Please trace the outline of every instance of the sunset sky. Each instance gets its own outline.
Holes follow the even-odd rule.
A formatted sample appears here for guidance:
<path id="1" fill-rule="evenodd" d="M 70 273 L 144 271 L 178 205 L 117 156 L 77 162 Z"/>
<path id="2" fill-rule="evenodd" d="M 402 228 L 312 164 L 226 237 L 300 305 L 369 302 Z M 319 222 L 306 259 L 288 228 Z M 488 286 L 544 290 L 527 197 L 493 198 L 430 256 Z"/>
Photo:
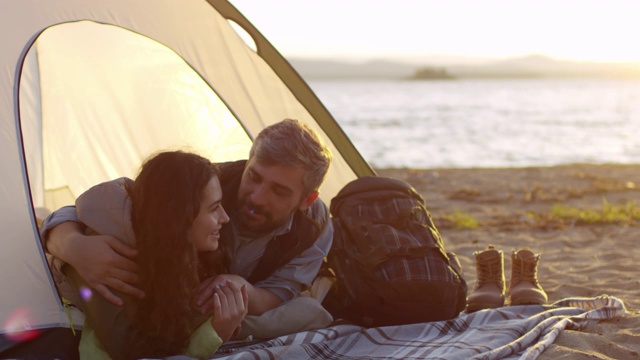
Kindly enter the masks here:
<path id="1" fill-rule="evenodd" d="M 384 59 L 417 60 L 436 56 L 442 59 L 492 59 L 537 54 L 542 54 L 561 59 L 604 61 L 640 61 L 640 48 L 638 40 L 640 33 L 640 0 L 516 0 L 401 0 L 387 1 L 365 0 L 230 0 L 267 38 L 286 57 L 316 57 L 336 59 Z"/>

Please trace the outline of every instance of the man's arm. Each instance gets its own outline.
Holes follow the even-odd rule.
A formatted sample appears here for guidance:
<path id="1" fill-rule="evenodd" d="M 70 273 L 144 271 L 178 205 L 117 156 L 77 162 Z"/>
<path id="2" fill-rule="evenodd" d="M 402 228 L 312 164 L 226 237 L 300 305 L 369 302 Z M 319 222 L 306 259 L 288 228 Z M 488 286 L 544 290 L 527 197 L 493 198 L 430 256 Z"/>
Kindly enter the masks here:
<path id="1" fill-rule="evenodd" d="M 140 298 L 144 296 L 144 292 L 134 286 L 139 280 L 136 273 L 137 265 L 130 258 L 135 257 L 137 253 L 135 249 L 128 246 L 114 237 L 106 235 L 84 235 L 81 223 L 68 221 L 59 224 L 53 228 L 49 229 L 45 242 L 48 252 L 74 268 L 82 277 L 88 285 L 97 291 L 109 301 L 117 305 L 122 305 L 122 299 L 113 293 L 110 288 L 132 296 Z"/>
<path id="2" fill-rule="evenodd" d="M 201 283 L 195 295 L 195 305 L 203 315 L 211 314 L 214 308 L 214 300 L 213 295 L 217 286 L 224 284 L 229 281 L 245 286 L 248 298 L 252 300 L 248 303 L 248 315 L 260 315 L 265 312 L 276 307 L 282 303 L 282 299 L 269 290 L 255 286 L 251 284 L 239 275 L 229 274 L 223 274 L 208 279 Z"/>
<path id="3" fill-rule="evenodd" d="M 270 310 L 278 306 L 283 302 L 290 300 L 298 296 L 304 290 L 310 287 L 317 275 L 324 259 L 328 254 L 333 242 L 333 226 L 329 216 L 329 211 L 326 205 L 318 198 L 308 210 L 308 215 L 325 224 L 319 236 L 311 233 L 304 235 L 298 234 L 297 236 L 317 237 L 312 245 L 283 266 L 275 270 L 269 277 L 254 284 L 254 287 L 267 291 L 276 296 L 281 301 L 265 304 L 264 311 Z"/>
<path id="4" fill-rule="evenodd" d="M 212 296 L 215 285 L 228 279 L 246 285 L 250 300 L 249 305 L 249 315 L 259 315 L 278 306 L 283 302 L 298 296 L 301 291 L 309 287 L 317 275 L 324 258 L 330 250 L 333 238 L 333 227 L 330 220 L 314 244 L 284 266 L 277 270 L 266 279 L 252 285 L 238 275 L 223 274 L 202 283 L 196 296 L 196 304 L 203 314 L 209 313 L 212 308 Z"/>
<path id="5" fill-rule="evenodd" d="M 79 197 L 76 202 L 77 208 L 73 206 L 64 207 L 51 214 L 44 222 L 40 232 L 44 247 L 55 258 L 52 265 L 60 272 L 64 273 L 63 267 L 70 266 L 78 271 L 87 284 L 104 296 L 107 300 L 117 305 L 122 304 L 122 299 L 110 290 L 113 289 L 135 297 L 141 297 L 145 294 L 134 285 L 139 281 L 136 272 L 136 264 L 130 259 L 138 253 L 133 247 L 134 241 L 130 221 L 130 201 L 123 185 L 130 180 L 122 178 L 94 186 Z M 84 233 L 87 228 L 84 224 L 101 233 L 110 235 L 96 235 L 88 236 Z"/>
<path id="6" fill-rule="evenodd" d="M 318 274 L 320 268 L 331 247 L 333 239 L 333 227 L 331 221 L 328 221 L 321 234 L 313 245 L 294 258 L 287 264 L 276 270 L 266 279 L 254 284 L 255 287 L 267 290 L 279 297 L 282 303 L 298 296 L 304 290 L 308 289 Z"/>

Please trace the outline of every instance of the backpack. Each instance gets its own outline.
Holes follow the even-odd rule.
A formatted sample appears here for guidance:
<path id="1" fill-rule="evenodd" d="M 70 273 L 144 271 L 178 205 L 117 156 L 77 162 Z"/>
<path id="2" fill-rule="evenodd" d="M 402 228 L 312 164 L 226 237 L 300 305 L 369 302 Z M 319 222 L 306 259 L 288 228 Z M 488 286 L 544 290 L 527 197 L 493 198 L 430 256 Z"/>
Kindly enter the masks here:
<path id="1" fill-rule="evenodd" d="M 396 179 L 374 176 L 360 177 L 348 184 L 331 200 L 330 207 L 334 229 L 334 240 L 325 265 L 335 277 L 336 282 L 324 299 L 323 305 L 336 318 L 341 318 L 365 327 L 394 325 L 445 320 L 456 317 L 466 306 L 467 285 L 461 274 L 461 270 L 455 254 L 445 252 L 442 239 L 436 228 L 420 194 L 408 183 Z"/>

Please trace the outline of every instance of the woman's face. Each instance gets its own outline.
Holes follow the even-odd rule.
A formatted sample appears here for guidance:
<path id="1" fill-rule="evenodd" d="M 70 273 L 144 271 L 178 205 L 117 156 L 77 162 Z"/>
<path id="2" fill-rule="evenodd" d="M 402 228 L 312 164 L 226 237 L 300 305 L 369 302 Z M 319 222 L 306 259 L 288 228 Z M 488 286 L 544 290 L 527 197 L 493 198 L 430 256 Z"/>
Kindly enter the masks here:
<path id="1" fill-rule="evenodd" d="M 221 226 L 229 221 L 229 217 L 223 208 L 221 203 L 222 197 L 222 191 L 218 177 L 213 177 L 203 189 L 203 194 L 198 215 L 193 221 L 192 226 L 188 234 L 188 237 L 198 251 L 216 251 L 219 245 L 220 232 Z"/>

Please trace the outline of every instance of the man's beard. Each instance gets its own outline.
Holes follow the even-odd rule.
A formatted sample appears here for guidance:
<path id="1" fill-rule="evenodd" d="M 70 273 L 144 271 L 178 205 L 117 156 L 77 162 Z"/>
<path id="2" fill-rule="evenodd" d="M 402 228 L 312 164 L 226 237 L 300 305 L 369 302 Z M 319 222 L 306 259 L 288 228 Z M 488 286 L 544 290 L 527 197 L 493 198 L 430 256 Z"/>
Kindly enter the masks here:
<path id="1" fill-rule="evenodd" d="M 270 213 L 262 209 L 243 202 L 243 206 L 238 207 L 236 211 L 236 218 L 238 222 L 240 232 L 255 234 L 263 234 L 268 233 L 277 228 L 280 224 L 275 222 Z M 260 219 L 251 218 L 253 214 L 260 216 Z M 247 208 L 250 209 L 251 214 L 246 214 Z"/>

